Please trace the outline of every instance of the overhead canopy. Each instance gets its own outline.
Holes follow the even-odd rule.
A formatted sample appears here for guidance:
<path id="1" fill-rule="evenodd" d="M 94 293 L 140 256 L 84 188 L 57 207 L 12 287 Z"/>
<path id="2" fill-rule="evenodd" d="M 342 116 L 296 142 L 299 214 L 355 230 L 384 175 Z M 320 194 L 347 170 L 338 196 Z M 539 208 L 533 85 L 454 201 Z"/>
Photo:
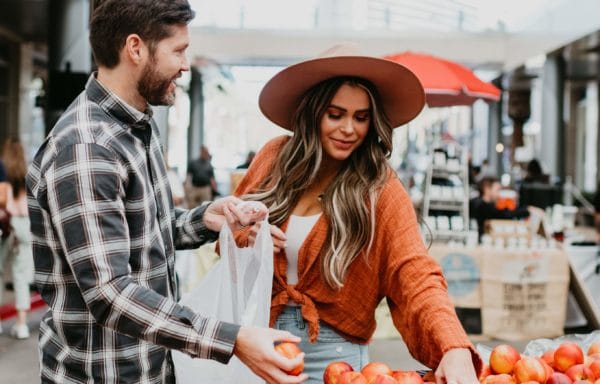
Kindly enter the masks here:
<path id="1" fill-rule="evenodd" d="M 427 103 L 431 107 L 439 107 L 459 105 L 470 105 L 479 98 L 487 101 L 497 101 L 500 97 L 500 90 L 495 86 L 478 78 L 470 69 L 457 63 L 434 56 L 407 51 L 407 52 L 385 56 L 386 59 L 399 63 L 413 71 L 421 82 L 425 90 Z"/>

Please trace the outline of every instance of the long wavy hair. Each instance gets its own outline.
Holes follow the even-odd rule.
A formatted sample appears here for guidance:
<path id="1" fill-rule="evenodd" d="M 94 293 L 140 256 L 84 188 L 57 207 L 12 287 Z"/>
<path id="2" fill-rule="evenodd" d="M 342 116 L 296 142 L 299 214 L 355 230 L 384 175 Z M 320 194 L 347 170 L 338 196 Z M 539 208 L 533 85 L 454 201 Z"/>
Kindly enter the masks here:
<path id="1" fill-rule="evenodd" d="M 248 200 L 259 200 L 269 208 L 270 222 L 275 225 L 281 225 L 290 215 L 303 193 L 315 182 L 323 161 L 323 150 L 320 138 L 320 122 L 337 91 L 345 84 L 363 89 L 368 95 L 370 102 L 370 125 L 364 141 L 348 158 L 321 197 L 322 211 L 329 218 L 328 234 L 320 255 L 322 274 L 326 283 L 335 290 L 342 287 L 350 265 L 362 253 L 367 260 L 375 232 L 375 207 L 379 193 L 387 178 L 390 167 L 387 162 L 392 150 L 392 127 L 384 113 L 377 89 L 369 82 L 363 79 L 348 77 L 336 77 L 322 82 L 310 89 L 300 101 L 292 120 L 293 136 L 283 147 L 276 160 L 273 171 L 259 186 L 256 192 L 242 197 Z"/>
<path id="2" fill-rule="evenodd" d="M 19 197 L 21 193 L 25 192 L 26 188 L 25 180 L 27 171 L 27 164 L 25 158 L 23 146 L 21 144 L 18 139 L 12 138 L 6 141 L 3 148 L 3 160 L 7 175 L 7 180 L 10 184 L 13 190 L 13 193 L 15 198 Z"/>

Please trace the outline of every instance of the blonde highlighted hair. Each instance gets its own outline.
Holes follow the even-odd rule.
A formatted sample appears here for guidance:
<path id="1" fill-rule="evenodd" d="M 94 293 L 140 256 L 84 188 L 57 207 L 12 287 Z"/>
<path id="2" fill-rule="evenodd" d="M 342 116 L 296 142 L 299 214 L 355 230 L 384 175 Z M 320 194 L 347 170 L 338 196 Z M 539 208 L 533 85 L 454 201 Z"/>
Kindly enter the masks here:
<path id="1" fill-rule="evenodd" d="M 2 154 L 2 158 L 6 171 L 8 181 L 13 189 L 13 193 L 15 197 L 26 191 L 26 186 L 25 181 L 27 170 L 27 163 L 26 161 L 23 147 L 19 140 L 15 138 L 8 138 L 3 146 Z"/>
<path id="2" fill-rule="evenodd" d="M 323 158 L 323 150 L 320 138 L 320 121 L 340 87 L 345 84 L 363 89 L 368 95 L 370 102 L 370 126 L 365 140 L 350 156 L 323 194 L 321 201 L 323 211 L 329 220 L 328 234 L 320 256 L 323 278 L 330 287 L 339 289 L 343 286 L 350 265 L 362 253 L 367 259 L 375 234 L 375 209 L 379 192 L 386 180 L 390 168 L 387 161 L 392 151 L 392 127 L 385 115 L 376 88 L 369 82 L 361 78 L 337 77 L 322 82 L 309 90 L 300 101 L 292 121 L 293 136 L 283 147 L 276 160 L 273 171 L 259 186 L 256 192 L 243 196 L 244 199 L 262 201 L 269 209 L 270 223 L 280 226 L 290 215 L 302 195 L 316 180 Z"/>

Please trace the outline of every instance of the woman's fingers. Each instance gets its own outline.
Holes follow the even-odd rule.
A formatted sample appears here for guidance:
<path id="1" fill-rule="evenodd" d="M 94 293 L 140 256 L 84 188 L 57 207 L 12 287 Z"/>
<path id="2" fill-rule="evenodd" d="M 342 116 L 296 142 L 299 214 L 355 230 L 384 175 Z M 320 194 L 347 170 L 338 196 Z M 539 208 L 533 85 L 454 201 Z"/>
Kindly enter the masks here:
<path id="1" fill-rule="evenodd" d="M 284 232 L 278 227 L 274 225 L 271 225 L 271 234 L 275 240 L 276 239 L 283 241 L 285 241 L 288 239 L 287 238 Z"/>
<path id="2" fill-rule="evenodd" d="M 281 229 L 274 225 L 271 225 L 271 234 L 273 241 L 274 251 L 275 253 L 279 253 L 286 248 L 287 244 L 286 242 L 287 238 L 285 234 Z"/>

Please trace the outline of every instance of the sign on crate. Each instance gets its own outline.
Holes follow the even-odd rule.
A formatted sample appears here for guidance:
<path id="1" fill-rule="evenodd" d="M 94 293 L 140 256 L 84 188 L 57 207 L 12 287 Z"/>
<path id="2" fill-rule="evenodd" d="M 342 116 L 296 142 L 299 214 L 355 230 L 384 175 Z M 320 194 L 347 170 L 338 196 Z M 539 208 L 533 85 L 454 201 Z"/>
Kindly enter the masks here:
<path id="1" fill-rule="evenodd" d="M 481 282 L 482 258 L 481 247 L 474 247 L 454 246 L 439 244 L 433 244 L 428 252 L 440 265 L 448 285 L 448 292 L 456 310 L 458 316 L 467 333 L 472 334 L 482 334 L 482 329 L 481 308 L 482 304 L 481 293 Z"/>
<path id="2" fill-rule="evenodd" d="M 505 340 L 519 340 L 546 337 L 553 337 L 561 335 L 564 328 L 569 278 L 569 267 L 565 253 L 562 249 L 526 250 L 497 250 L 488 248 L 483 250 L 482 289 L 482 311 L 483 333 L 488 336 Z"/>

